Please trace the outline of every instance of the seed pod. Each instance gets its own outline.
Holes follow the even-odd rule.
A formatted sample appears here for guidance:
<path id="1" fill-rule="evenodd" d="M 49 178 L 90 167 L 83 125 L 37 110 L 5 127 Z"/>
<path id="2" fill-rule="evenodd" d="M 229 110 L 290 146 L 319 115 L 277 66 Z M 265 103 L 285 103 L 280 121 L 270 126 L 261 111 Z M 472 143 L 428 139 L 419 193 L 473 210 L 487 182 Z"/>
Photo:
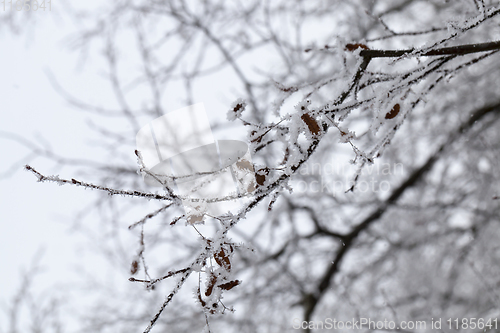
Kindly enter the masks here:
<path id="1" fill-rule="evenodd" d="M 254 172 L 254 170 L 253 166 L 248 160 L 242 159 L 237 162 L 236 163 L 236 167 L 241 170 L 247 170 L 253 172 Z"/>
<path id="2" fill-rule="evenodd" d="M 137 260 L 134 260 L 131 265 L 131 267 L 130 271 L 132 275 L 135 275 L 136 274 L 138 270 L 139 264 Z"/>
<path id="3" fill-rule="evenodd" d="M 359 43 L 356 43 L 352 44 L 346 44 L 345 48 L 349 51 L 354 51 L 359 48 L 366 49 L 364 50 L 369 50 L 369 49 L 366 45 Z"/>
<path id="4" fill-rule="evenodd" d="M 217 281 L 217 277 L 215 275 L 211 275 L 211 277 L 210 282 L 206 291 L 205 292 L 205 296 L 207 296 L 207 297 L 211 295 L 214 287 Z"/>
<path id="5" fill-rule="evenodd" d="M 234 280 L 217 286 L 219 288 L 220 288 L 224 290 L 229 290 L 233 288 L 241 283 L 242 282 L 238 280 Z"/>
<path id="6" fill-rule="evenodd" d="M 320 128 L 318 124 L 314 118 L 309 115 L 309 114 L 306 113 L 302 115 L 301 118 L 308 127 L 309 131 L 314 135 L 316 135 L 320 133 Z"/>
<path id="7" fill-rule="evenodd" d="M 265 167 L 266 168 L 259 169 L 255 174 L 256 181 L 258 185 L 263 186 L 267 175 L 269 175 L 269 168 Z"/>
<path id="8" fill-rule="evenodd" d="M 218 265 L 225 268 L 226 270 L 230 270 L 231 268 L 231 264 L 229 258 L 226 254 L 222 248 L 221 249 L 218 253 L 216 253 L 214 254 L 214 258 Z"/>

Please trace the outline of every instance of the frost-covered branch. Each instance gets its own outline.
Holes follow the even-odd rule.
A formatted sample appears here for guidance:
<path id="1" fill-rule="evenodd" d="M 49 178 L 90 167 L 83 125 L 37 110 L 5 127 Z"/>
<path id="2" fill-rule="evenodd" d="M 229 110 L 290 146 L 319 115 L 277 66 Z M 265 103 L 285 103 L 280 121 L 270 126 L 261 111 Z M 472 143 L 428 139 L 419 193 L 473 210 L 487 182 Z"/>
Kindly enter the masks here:
<path id="1" fill-rule="evenodd" d="M 381 203 L 377 209 L 360 223 L 350 232 L 342 237 L 343 245 L 336 251 L 329 267 L 320 280 L 317 289 L 315 293 L 306 295 L 307 299 L 305 302 L 306 306 L 304 314 L 304 320 L 309 321 L 318 303 L 333 280 L 334 276 L 338 271 L 343 259 L 353 245 L 360 234 L 368 228 L 375 222 L 380 219 L 383 215 L 391 206 L 396 204 L 399 198 L 410 188 L 416 185 L 432 168 L 448 147 L 458 140 L 459 137 L 463 136 L 479 121 L 488 114 L 493 113 L 500 114 L 500 103 L 486 106 L 470 114 L 470 118 L 450 134 L 448 138 L 432 155 L 428 157 L 425 163 L 410 174 L 402 184 L 397 187 L 385 201 Z"/>
<path id="2" fill-rule="evenodd" d="M 500 41 L 494 41 L 492 42 L 473 44 L 461 45 L 434 49 L 419 53 L 420 52 L 414 53 L 419 49 L 397 50 L 361 50 L 359 54 L 363 57 L 374 58 L 387 58 L 407 56 L 410 57 L 433 56 L 437 56 L 450 55 L 459 56 L 468 54 L 477 53 L 496 50 L 500 50 Z"/>
<path id="3" fill-rule="evenodd" d="M 77 180 L 73 178 L 71 180 L 60 178 L 57 176 L 46 176 L 42 174 L 32 167 L 26 164 L 25 169 L 32 172 L 38 179 L 39 182 L 53 182 L 62 185 L 68 184 L 106 192 L 110 195 L 117 195 L 148 198 L 146 199 L 166 200 L 173 201 L 175 198 L 168 196 L 161 195 L 156 193 L 149 193 L 138 191 L 120 190 L 81 181 Z"/>

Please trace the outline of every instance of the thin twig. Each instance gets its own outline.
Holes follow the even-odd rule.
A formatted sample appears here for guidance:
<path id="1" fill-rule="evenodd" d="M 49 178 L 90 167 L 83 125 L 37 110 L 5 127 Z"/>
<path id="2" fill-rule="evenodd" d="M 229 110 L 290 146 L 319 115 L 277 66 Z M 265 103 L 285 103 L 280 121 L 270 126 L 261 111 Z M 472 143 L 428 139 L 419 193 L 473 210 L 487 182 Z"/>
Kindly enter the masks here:
<path id="1" fill-rule="evenodd" d="M 149 193 L 138 191 L 119 190 L 90 183 L 79 181 L 73 178 L 70 180 L 64 179 L 57 176 L 45 176 L 29 165 L 25 165 L 25 169 L 32 172 L 38 179 L 39 183 L 40 182 L 48 181 L 57 183 L 61 185 L 68 184 L 74 185 L 97 190 L 108 192 L 109 195 L 120 195 L 136 197 L 141 197 L 150 199 L 163 200 L 174 200 L 171 197 L 153 193 Z"/>

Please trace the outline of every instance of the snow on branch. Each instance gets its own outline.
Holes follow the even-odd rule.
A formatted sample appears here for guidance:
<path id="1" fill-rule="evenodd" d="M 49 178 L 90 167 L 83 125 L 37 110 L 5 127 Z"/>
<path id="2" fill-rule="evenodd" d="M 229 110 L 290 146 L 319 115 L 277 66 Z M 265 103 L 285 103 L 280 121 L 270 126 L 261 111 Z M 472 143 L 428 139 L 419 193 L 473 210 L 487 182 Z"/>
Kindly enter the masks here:
<path id="1" fill-rule="evenodd" d="M 155 193 L 149 193 L 138 191 L 120 190 L 81 181 L 77 180 L 73 178 L 71 180 L 60 178 L 57 176 L 46 176 L 42 174 L 32 167 L 26 164 L 25 169 L 33 173 L 37 177 L 39 182 L 45 182 L 45 181 L 57 183 L 60 185 L 68 184 L 106 192 L 110 195 L 120 195 L 125 196 L 140 197 L 149 199 L 164 200 L 174 201 L 176 199 L 170 196 L 166 196 Z"/>

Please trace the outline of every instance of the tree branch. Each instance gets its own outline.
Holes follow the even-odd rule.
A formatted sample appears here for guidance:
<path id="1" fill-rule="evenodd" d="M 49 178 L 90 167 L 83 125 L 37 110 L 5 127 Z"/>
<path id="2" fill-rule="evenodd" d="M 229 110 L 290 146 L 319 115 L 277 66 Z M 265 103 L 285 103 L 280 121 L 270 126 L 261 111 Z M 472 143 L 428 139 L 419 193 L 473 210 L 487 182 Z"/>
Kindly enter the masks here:
<path id="1" fill-rule="evenodd" d="M 500 41 L 495 41 L 493 42 L 484 43 L 463 45 L 441 48 L 432 50 L 422 53 L 418 53 L 417 49 L 397 50 L 361 50 L 359 55 L 365 58 L 382 58 L 393 57 L 410 56 L 414 57 L 419 56 L 431 56 L 454 55 L 465 55 L 467 54 L 483 52 L 495 50 L 500 50 Z"/>
<path id="2" fill-rule="evenodd" d="M 344 243 L 335 254 L 331 264 L 320 281 L 316 294 L 307 294 L 304 301 L 305 307 L 304 320 L 309 321 L 314 311 L 325 291 L 330 285 L 335 275 L 338 271 L 342 260 L 360 233 L 369 227 L 372 223 L 381 218 L 391 205 L 395 204 L 405 191 L 416 184 L 433 166 L 440 156 L 442 152 L 460 136 L 470 129 L 474 124 L 486 115 L 492 112 L 500 112 L 500 103 L 489 105 L 482 108 L 473 113 L 470 118 L 451 134 L 447 141 L 441 145 L 437 151 L 427 159 L 426 163 L 416 170 L 393 192 L 389 198 L 382 203 L 383 204 L 349 233 L 342 238 Z"/>

